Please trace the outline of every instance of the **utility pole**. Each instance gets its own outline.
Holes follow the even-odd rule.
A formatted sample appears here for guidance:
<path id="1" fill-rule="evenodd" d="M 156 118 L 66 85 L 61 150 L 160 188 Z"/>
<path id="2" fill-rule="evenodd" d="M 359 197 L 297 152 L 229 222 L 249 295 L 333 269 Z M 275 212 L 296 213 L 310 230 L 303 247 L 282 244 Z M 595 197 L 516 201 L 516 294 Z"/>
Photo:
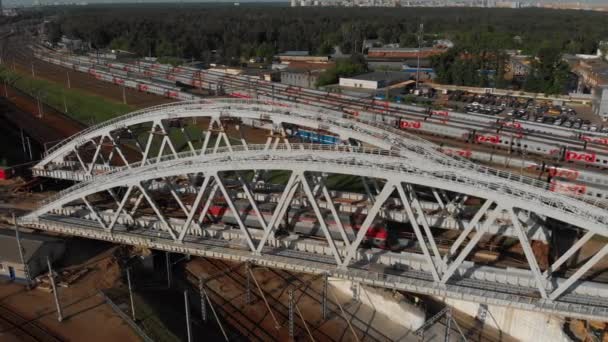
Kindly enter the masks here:
<path id="1" fill-rule="evenodd" d="M 68 109 L 66 100 L 65 91 L 63 91 L 62 94 L 64 107 L 64 111 L 67 115 L 68 112 Z"/>
<path id="2" fill-rule="evenodd" d="M 203 278 L 201 278 L 203 277 L 199 278 L 199 289 L 201 304 L 200 302 L 201 308 L 201 315 L 203 322 L 207 322 L 207 312 L 204 287 L 205 286 Z"/>
<path id="3" fill-rule="evenodd" d="M 31 66 L 32 77 L 35 78 L 35 75 L 34 64 L 32 61 Z"/>
<path id="4" fill-rule="evenodd" d="M 326 320 L 328 317 L 328 302 L 327 298 L 328 294 L 328 282 L 329 282 L 328 278 L 328 274 L 326 272 L 323 277 L 322 301 L 322 307 L 321 305 L 323 319 Z"/>
<path id="5" fill-rule="evenodd" d="M 126 89 L 124 85 L 122 85 L 122 89 L 123 103 L 126 104 L 127 104 L 126 93 Z"/>
<path id="6" fill-rule="evenodd" d="M 166 263 L 167 281 L 167 287 L 170 288 L 171 286 L 172 279 L 171 278 L 171 269 L 170 258 L 170 254 L 171 253 L 167 252 L 165 254 Z"/>
<path id="7" fill-rule="evenodd" d="M 21 137 L 22 145 L 24 156 L 25 158 L 27 155 L 27 151 L 25 139 L 24 132 L 22 128 L 21 129 Z"/>
<path id="8" fill-rule="evenodd" d="M 419 87 L 420 58 L 421 51 L 422 47 L 423 25 L 421 22 L 418 37 L 418 46 L 417 61 L 416 80 L 416 89 L 420 88 Z"/>
<path id="9" fill-rule="evenodd" d="M 57 290 L 55 283 L 54 275 L 52 269 L 50 260 L 47 256 L 47 262 L 49 273 L 49 279 L 51 283 L 52 289 L 54 296 L 58 318 L 59 323 L 60 321 L 61 323 L 63 319 L 62 315 L 62 311 L 59 300 Z"/>
<path id="10" fill-rule="evenodd" d="M 31 142 L 29 137 L 30 136 L 26 137 L 27 145 L 29 150 L 29 154 L 30 160 L 33 160 L 32 150 L 31 146 Z"/>
<path id="11" fill-rule="evenodd" d="M 130 273 L 130 267 L 126 269 L 126 271 L 128 286 L 130 300 L 132 317 L 133 321 L 136 321 L 136 314 L 135 310 L 134 299 L 133 295 L 131 278 Z"/>
<path id="12" fill-rule="evenodd" d="M 16 218 L 14 213 L 12 213 L 12 218 L 15 230 L 15 235 L 18 249 L 21 262 L 24 266 L 24 271 L 26 279 L 26 285 L 29 290 L 31 286 L 31 281 L 29 271 L 29 267 L 24 257 L 23 252 L 23 250 L 20 241 L 19 227 L 17 223 Z"/>
<path id="13" fill-rule="evenodd" d="M 192 336 L 190 318 L 190 312 L 188 296 L 188 291 L 184 289 L 184 300 L 186 317 L 187 335 L 187 340 L 188 342 L 192 342 Z"/>
<path id="14" fill-rule="evenodd" d="M 42 118 L 43 116 L 42 107 L 40 99 L 40 94 L 37 94 L 36 98 L 37 102 L 39 118 Z"/>
<path id="15" fill-rule="evenodd" d="M 69 71 L 66 71 L 67 81 L 67 86 L 69 90 L 71 87 L 71 82 L 70 78 Z"/>

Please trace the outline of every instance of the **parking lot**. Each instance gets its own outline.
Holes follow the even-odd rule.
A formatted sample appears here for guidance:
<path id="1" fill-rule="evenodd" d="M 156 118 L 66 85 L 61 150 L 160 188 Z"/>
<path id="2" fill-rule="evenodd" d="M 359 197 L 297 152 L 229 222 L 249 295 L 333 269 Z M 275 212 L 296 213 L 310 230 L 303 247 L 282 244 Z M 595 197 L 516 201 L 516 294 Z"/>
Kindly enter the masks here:
<path id="1" fill-rule="evenodd" d="M 490 94 L 476 94 L 459 91 L 453 91 L 448 94 L 449 105 L 456 109 L 470 113 L 474 113 L 495 116 L 502 118 L 514 118 L 557 126 L 593 131 L 599 131 L 608 133 L 608 124 L 602 125 L 599 117 L 593 115 L 588 106 L 576 108 L 559 104 L 554 104 L 549 101 L 536 101 L 533 99 L 519 98 L 511 96 L 498 96 Z"/>

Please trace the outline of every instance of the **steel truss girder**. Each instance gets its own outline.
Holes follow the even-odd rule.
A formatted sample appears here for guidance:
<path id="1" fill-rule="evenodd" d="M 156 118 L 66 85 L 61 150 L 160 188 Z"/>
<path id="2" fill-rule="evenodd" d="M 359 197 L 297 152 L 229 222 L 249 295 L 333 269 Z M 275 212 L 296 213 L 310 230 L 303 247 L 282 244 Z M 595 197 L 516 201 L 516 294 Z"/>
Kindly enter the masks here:
<path id="1" fill-rule="evenodd" d="M 451 175 L 446 178 L 441 177 L 442 170 L 434 169 L 432 173 L 419 168 L 406 169 L 402 158 L 388 155 L 365 154 L 363 149 L 342 149 L 301 145 L 269 151 L 265 150 L 261 152 L 250 145 L 247 151 L 201 156 L 188 160 L 171 161 L 124 170 L 114 174 L 101 177 L 91 182 L 77 185 L 61 193 L 46 205 L 21 219 L 21 223 L 36 222 L 39 217 L 75 200 L 80 200 L 92 194 L 117 187 L 137 186 L 173 239 L 178 242 L 175 229 L 166 221 L 161 211 L 142 184 L 146 180 L 192 174 L 213 175 L 218 186 L 234 212 L 237 212 L 227 190 L 218 175 L 223 172 L 235 172 L 247 170 L 287 170 L 299 175 L 306 194 L 314 210 L 316 199 L 304 174 L 338 173 L 371 178 L 382 179 L 385 184 L 368 213 L 355 239 L 348 247 L 338 250 L 325 226 L 324 231 L 337 263 L 340 268 L 348 267 L 359 247 L 368 229 L 385 202 L 391 195 L 396 187 L 402 198 L 402 203 L 407 204 L 409 200 L 401 184 L 412 184 L 490 200 L 500 207 L 509 210 L 515 229 L 520 232 L 520 240 L 537 283 L 541 284 L 545 281 L 540 278 L 540 272 L 533 259 L 525 233 L 514 210 L 522 208 L 578 226 L 586 222 L 575 214 L 566 215 L 562 212 L 537 202 L 497 191 L 493 193 L 481 188 L 473 187 L 454 181 Z M 259 251 L 245 226 L 241 220 L 238 224 L 246 238 L 251 252 Z M 565 283 L 548 299 L 554 299 L 573 285 L 575 280 Z M 583 226 L 599 235 L 607 236 L 606 227 Z M 476 237 L 470 241 L 464 251 L 467 255 L 472 243 L 478 241 L 485 228 L 476 233 Z M 441 279 L 445 284 L 457 266 L 448 269 Z M 603 252 L 584 266 L 587 270 L 593 266 L 605 252 Z M 462 263 L 465 257 L 458 256 L 457 264 Z M 317 207 L 316 213 L 318 218 L 323 219 Z M 286 187 L 287 197 L 293 190 Z M 418 240 L 425 241 L 420 231 Z M 543 292 L 544 286 L 539 285 L 539 291 Z M 492 214 L 498 215 L 499 210 L 494 210 Z M 96 215 L 95 210 L 91 209 L 92 214 Z M 413 208 L 407 205 L 405 210 Z M 437 271 L 437 280 L 441 267 Z M 271 232 L 267 225 L 266 232 Z M 581 277 L 583 273 L 574 275 Z M 102 228 L 106 228 L 102 222 Z"/>
<path id="2" fill-rule="evenodd" d="M 239 149 L 232 152 L 226 151 L 212 155 L 196 156 L 174 160 L 169 159 L 159 164 L 149 165 L 102 176 L 71 188 L 80 190 L 96 188 L 96 184 L 114 184 L 123 179 L 127 182 L 131 179 L 144 180 L 179 174 L 192 174 L 208 169 L 216 169 L 226 171 L 275 169 L 280 170 L 293 170 L 306 169 L 307 172 L 347 174 L 372 178 L 397 179 L 409 184 L 416 184 L 431 188 L 441 188 L 450 192 L 466 194 L 476 197 L 498 199 L 501 207 L 507 208 L 511 207 L 520 208 L 562 221 L 584 229 L 593 231 L 599 235 L 608 236 L 608 227 L 602 223 L 607 217 L 596 219 L 593 213 L 605 215 L 603 210 L 573 199 L 575 205 L 589 210 L 588 216 L 540 202 L 533 198 L 521 197 L 520 193 L 513 193 L 500 186 L 491 189 L 477 186 L 475 179 L 467 178 L 467 174 L 456 174 L 449 168 L 443 169 L 436 165 L 422 165 L 410 166 L 402 157 L 363 148 L 358 148 L 351 151 L 352 147 L 317 145 L 298 145 L 292 144 L 292 148 L 288 150 L 284 148 L 271 151 L 260 150 L 254 145 L 249 146 L 247 150 Z M 56 200 L 73 191 L 69 189 L 48 199 L 46 203 Z"/>
<path id="3" fill-rule="evenodd" d="M 149 248 L 177 253 L 230 260 L 240 262 L 250 262 L 260 266 L 284 269 L 290 271 L 317 274 L 326 274 L 330 276 L 369 285 L 423 294 L 469 301 L 485 304 L 495 305 L 561 316 L 602 321 L 608 320 L 608 307 L 593 302 L 578 304 L 567 302 L 553 301 L 515 294 L 508 295 L 488 289 L 478 288 L 468 289 L 461 284 L 450 284 L 442 285 L 431 280 L 417 277 L 412 277 L 407 274 L 380 274 L 373 271 L 350 266 L 346 269 L 336 269 L 335 265 L 325 263 L 319 259 L 313 258 L 307 259 L 301 252 L 299 258 L 293 259 L 288 255 L 270 253 L 256 254 L 222 245 L 213 240 L 206 243 L 204 239 L 191 239 L 183 243 L 177 243 L 167 236 L 163 237 L 154 235 L 146 236 L 137 231 L 132 233 L 122 230 L 111 233 L 89 226 L 83 226 L 76 223 L 54 223 L 45 221 L 35 224 L 37 228 L 62 234 L 72 235 L 137 246 L 145 246 Z M 275 246 L 270 250 L 276 250 Z"/>
<path id="4" fill-rule="evenodd" d="M 558 206 L 564 210 L 575 211 L 602 221 L 607 225 L 608 221 L 605 214 L 597 211 L 586 213 L 580 207 L 581 201 L 558 194 L 545 191 L 547 187 L 545 183 L 524 177 L 483 167 L 464 160 L 447 157 L 436 150 L 435 146 L 415 136 L 388 126 L 338 114 L 290 105 L 278 109 L 264 102 L 254 101 L 217 100 L 212 102 L 200 101 L 159 106 L 129 114 L 94 127 L 53 147 L 45 158 L 33 170 L 42 170 L 50 162 L 61 162 L 73 148 L 92 138 L 107 134 L 111 131 L 146 122 L 162 122 L 162 120 L 189 117 L 206 116 L 212 118 L 235 118 L 253 120 L 271 121 L 275 124 L 286 123 L 332 131 L 344 140 L 352 138 L 384 149 L 396 151 L 400 154 L 422 163 L 436 163 L 444 166 L 448 166 L 459 173 L 466 173 L 470 177 L 478 178 L 478 184 L 486 186 L 503 186 L 507 192 L 519 192 L 521 197 L 535 198 L 540 201 Z M 55 173 L 43 173 L 49 175 Z"/>

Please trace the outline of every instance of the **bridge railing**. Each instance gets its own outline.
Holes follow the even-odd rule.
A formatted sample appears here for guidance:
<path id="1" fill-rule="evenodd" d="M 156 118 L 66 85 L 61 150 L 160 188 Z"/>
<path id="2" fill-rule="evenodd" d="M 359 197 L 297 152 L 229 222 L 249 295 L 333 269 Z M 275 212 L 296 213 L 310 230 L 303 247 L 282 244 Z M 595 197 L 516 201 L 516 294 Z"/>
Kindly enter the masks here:
<path id="1" fill-rule="evenodd" d="M 296 150 L 300 151 L 321 152 L 349 152 L 389 157 L 400 158 L 399 151 L 394 151 L 382 149 L 366 147 L 358 147 L 347 145 L 309 144 L 303 144 L 279 144 L 270 151 L 265 144 L 223 146 L 216 148 L 208 148 L 204 150 L 189 151 L 181 152 L 177 154 L 169 154 L 161 156 L 157 161 L 143 164 L 138 162 L 125 166 L 117 167 L 110 170 L 100 176 L 88 181 L 78 183 L 70 187 L 44 199 L 41 203 L 44 205 L 51 203 L 63 197 L 79 190 L 93 183 L 100 182 L 101 184 L 104 180 L 114 178 L 115 174 L 130 169 L 146 166 L 153 168 L 157 166 L 162 169 L 168 165 L 157 165 L 160 163 L 165 163 L 171 161 L 187 162 L 197 158 L 234 158 L 234 154 L 243 153 L 260 152 L 260 155 L 264 155 L 264 152 L 272 153 L 278 151 L 288 152 Z"/>
<path id="2" fill-rule="evenodd" d="M 305 114 L 292 112 L 287 108 L 279 109 L 263 101 L 235 99 L 223 99 L 209 102 L 201 101 L 180 102 L 158 106 L 131 113 L 90 128 L 84 133 L 115 124 L 129 118 L 144 115 L 162 110 L 192 110 L 208 108 L 214 108 L 212 104 L 227 105 L 226 109 L 253 110 L 276 114 L 300 116 L 309 119 L 325 120 L 340 126 L 353 128 L 353 122 L 374 127 L 381 131 L 387 132 L 385 136 L 389 138 L 389 133 L 395 136 L 396 149 L 408 150 L 432 160 L 442 165 L 466 171 L 474 171 L 482 175 L 493 177 L 503 183 L 507 181 L 526 185 L 538 190 L 548 190 L 547 183 L 533 178 L 504 171 L 495 170 L 485 166 L 479 165 L 461 157 L 453 156 L 448 156 L 442 153 L 432 144 L 416 136 L 385 124 L 363 119 L 344 113 L 340 114 L 345 121 L 324 111 L 307 109 Z M 553 199 L 556 203 L 561 201 L 573 205 L 577 204 L 568 201 L 569 197 L 552 192 Z M 603 201 L 595 200 L 590 200 L 586 202 L 598 207 L 604 206 Z M 239 107 L 238 104 L 259 105 L 259 107 Z M 398 141 L 398 137 L 407 137 L 406 141 Z M 52 151 L 60 147 L 56 145 Z"/>
<path id="3" fill-rule="evenodd" d="M 311 161 L 337 165 L 374 168 L 382 172 L 404 173 L 464 184 L 469 187 L 485 191 L 489 190 L 512 198 L 513 202 L 522 201 L 530 201 L 551 207 L 569 215 L 575 215 L 583 221 L 608 224 L 608 218 L 602 209 L 593 210 L 583 202 L 570 198 L 564 202 L 564 196 L 549 192 L 534 192 L 514 186 L 508 182 L 495 182 L 493 178 L 483 179 L 476 177 L 470 177 L 470 172 L 461 169 L 443 168 L 436 164 L 414 166 L 412 163 L 405 163 L 399 152 L 373 148 L 332 145 L 302 144 L 278 144 L 276 150 L 267 150 L 265 145 L 238 145 L 231 147 L 225 146 L 217 150 L 215 154 L 202 154 L 190 152 L 185 152 L 178 155 L 169 155 L 163 156 L 160 163 L 150 164 L 132 169 L 121 177 L 126 177 L 155 178 L 155 174 L 170 167 L 185 168 L 194 163 L 204 163 L 213 162 L 215 157 L 217 162 L 231 162 L 266 161 L 269 168 L 275 167 L 279 169 L 284 162 L 303 164 L 303 170 Z M 93 188 L 107 179 L 116 180 L 116 173 L 126 169 L 122 167 L 91 181 L 80 183 L 47 199 L 43 204 L 48 204 L 58 200 L 62 197 L 89 186 Z M 380 159 L 357 159 L 356 154 L 363 154 L 383 156 L 396 159 L 384 162 Z M 286 154 L 282 157 L 277 158 L 277 152 L 301 150 L 311 152 L 303 154 Z M 329 158 L 316 154 L 324 151 L 339 152 Z M 172 165 L 170 161 L 178 161 Z M 510 172 L 502 175 L 509 176 Z"/>

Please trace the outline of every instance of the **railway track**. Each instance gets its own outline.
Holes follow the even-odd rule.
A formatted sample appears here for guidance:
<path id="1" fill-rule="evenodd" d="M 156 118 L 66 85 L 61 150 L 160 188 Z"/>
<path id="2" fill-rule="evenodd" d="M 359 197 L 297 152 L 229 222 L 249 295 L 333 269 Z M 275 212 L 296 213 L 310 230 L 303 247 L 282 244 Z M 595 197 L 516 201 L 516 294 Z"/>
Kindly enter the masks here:
<path id="1" fill-rule="evenodd" d="M 481 151 L 484 156 L 479 153 L 463 157 L 480 161 L 498 163 L 492 159 L 492 155 L 497 155 L 506 161 L 511 158 L 531 161 L 526 166 L 544 173 L 557 174 L 556 181 L 551 186 L 553 191 L 565 193 L 577 197 L 581 195 L 596 199 L 608 197 L 608 190 L 603 186 L 597 186 L 608 182 L 608 178 L 600 172 L 608 161 L 608 145 L 589 140 L 578 132 L 559 129 L 560 134 L 554 135 L 542 130 L 556 130 L 551 127 L 522 128 L 522 123 L 508 122 L 504 119 L 474 116 L 470 120 L 461 113 L 449 112 L 450 116 L 442 116 L 435 111 L 407 106 L 382 103 L 372 100 L 358 99 L 306 89 L 292 87 L 220 73 L 211 70 L 195 71 L 181 67 L 164 70 L 164 66 L 140 62 L 139 65 L 90 60 L 86 57 L 63 56 L 62 60 L 72 60 L 73 65 L 88 65 L 92 68 L 136 80 L 140 78 L 150 80 L 165 79 L 186 84 L 197 82 L 212 84 L 221 84 L 237 89 L 251 89 L 254 84 L 256 93 L 270 99 L 285 100 L 330 110 L 348 113 L 365 113 L 386 124 L 401 126 L 402 119 L 435 124 L 435 130 L 443 127 L 460 132 L 446 135 L 439 132 L 422 130 L 410 131 L 436 141 L 446 141 L 448 151 L 443 153 L 460 154 Z M 503 136 L 499 142 L 492 140 L 497 136 Z M 521 169 L 521 165 L 509 165 L 513 168 Z M 47 51 L 52 57 L 55 51 Z M 591 136 L 599 133 L 588 132 Z M 460 146 L 456 148 L 450 147 L 455 144 Z M 608 140 L 599 139 L 608 144 Z M 596 184 L 597 179 L 603 180 Z"/>
<path id="2" fill-rule="evenodd" d="M 291 272 L 269 268 L 265 268 L 286 284 L 281 293 L 275 296 L 279 298 L 284 295 L 291 285 L 301 285 L 307 283 Z M 307 286 L 305 291 L 298 291 L 296 294 L 296 300 L 301 300 L 304 296 L 315 303 L 320 308 L 322 301 L 322 294 L 312 286 Z M 326 322 L 322 320 L 307 320 L 312 333 L 318 341 L 328 340 L 332 340 L 330 336 L 322 332 L 320 328 Z M 274 297 L 272 297 L 271 305 L 273 305 L 273 310 L 280 315 L 285 323 L 288 319 L 288 306 Z M 365 336 L 365 340 L 376 341 L 386 341 L 391 340 L 381 332 L 368 326 L 368 332 Z M 238 272 L 231 272 L 228 276 L 234 281 L 239 284 L 244 292 L 246 288 L 246 277 Z M 328 298 L 328 316 L 341 316 L 336 305 Z M 206 259 L 219 270 L 227 269 L 229 266 L 225 261 Z M 306 334 L 306 330 L 297 317 L 294 322 L 296 329 L 300 329 L 301 334 Z M 355 316 L 352 316 L 353 325 L 357 326 L 357 321 L 361 324 L 366 325 L 367 323 L 362 321 Z M 253 290 L 253 294 L 257 295 L 256 290 Z"/>
<path id="3" fill-rule="evenodd" d="M 0 327 L 3 327 L 0 331 L 0 340 L 2 340 L 1 336 L 5 334 L 14 336 L 24 342 L 63 342 L 65 341 L 44 328 L 34 320 L 29 320 L 5 306 L 0 305 Z"/>
<path id="4" fill-rule="evenodd" d="M 287 306 L 282 303 L 273 296 L 269 296 L 266 292 L 264 295 L 270 298 L 269 303 L 272 307 L 274 313 L 280 317 L 277 317 L 281 326 L 285 326 L 288 320 Z M 244 294 L 246 290 L 246 277 L 240 274 L 240 272 L 230 272 L 224 276 L 231 279 L 240 289 Z M 207 259 L 205 260 L 220 272 L 231 267 L 226 262 L 219 260 Z M 313 327 L 313 334 L 318 338 L 320 334 L 325 340 L 332 340 L 331 337 L 325 334 Z M 303 333 L 306 331 L 304 327 L 297 318 L 294 323 L 295 327 Z M 252 284 L 252 297 L 258 297 L 258 301 L 262 299 L 261 296 Z"/>

